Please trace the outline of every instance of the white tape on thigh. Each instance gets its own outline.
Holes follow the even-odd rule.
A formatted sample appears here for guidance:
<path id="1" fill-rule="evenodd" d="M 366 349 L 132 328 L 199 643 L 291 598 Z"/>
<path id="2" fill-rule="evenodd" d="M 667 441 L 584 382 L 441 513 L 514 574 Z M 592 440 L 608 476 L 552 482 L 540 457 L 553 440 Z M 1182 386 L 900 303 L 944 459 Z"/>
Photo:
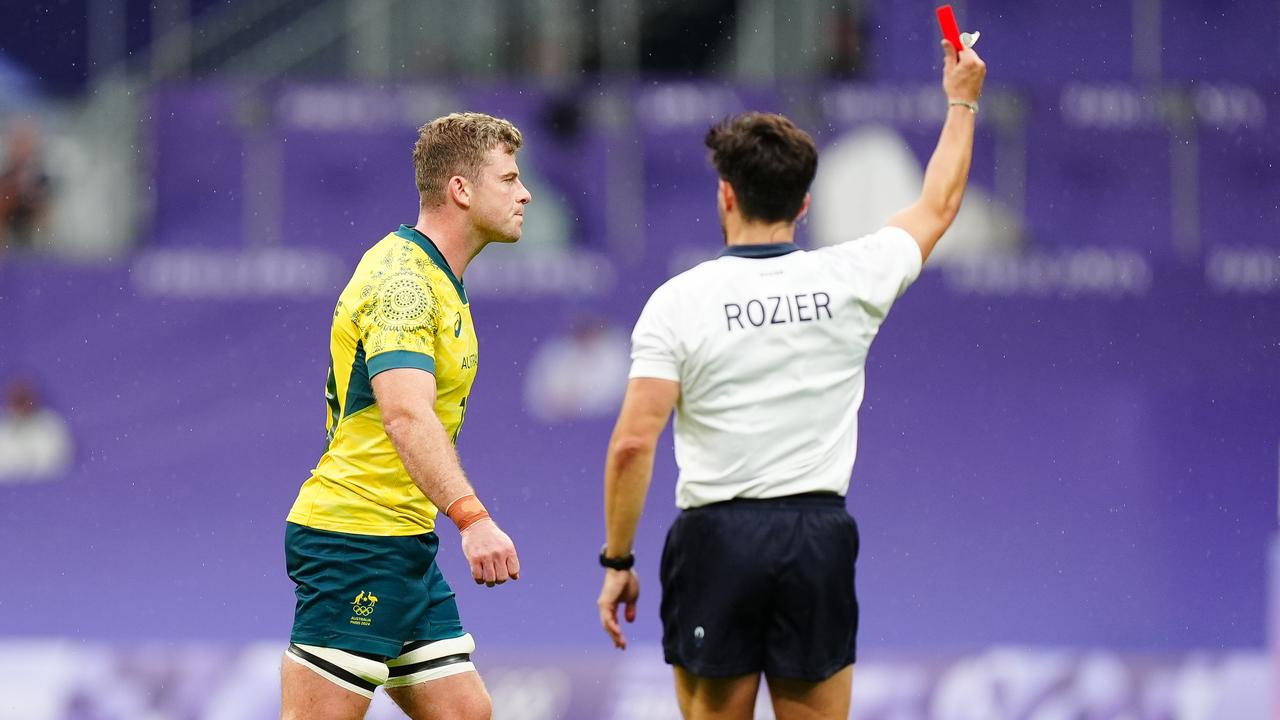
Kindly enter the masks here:
<path id="1" fill-rule="evenodd" d="M 433 642 L 405 653 L 398 657 L 387 662 L 390 674 L 385 683 L 385 687 L 402 687 L 438 679 L 465 672 L 474 671 L 474 666 L 470 659 L 470 654 L 476 648 L 471 634 L 465 634 L 459 637 Z"/>
<path id="2" fill-rule="evenodd" d="M 371 699 L 376 687 L 385 683 L 389 674 L 387 665 L 379 661 L 357 655 L 344 650 L 307 645 L 290 644 L 286 654 L 286 658 L 306 667 L 338 686 Z"/>

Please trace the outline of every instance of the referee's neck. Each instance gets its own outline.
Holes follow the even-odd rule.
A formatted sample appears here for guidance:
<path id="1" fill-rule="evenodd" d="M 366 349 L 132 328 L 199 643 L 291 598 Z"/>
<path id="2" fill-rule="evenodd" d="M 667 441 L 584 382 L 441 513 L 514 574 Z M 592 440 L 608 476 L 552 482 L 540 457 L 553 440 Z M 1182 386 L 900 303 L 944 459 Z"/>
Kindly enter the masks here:
<path id="1" fill-rule="evenodd" d="M 725 236 L 727 246 L 750 245 L 765 245 L 793 243 L 795 234 L 795 221 L 771 223 L 742 221 L 743 222 L 727 224 Z"/>

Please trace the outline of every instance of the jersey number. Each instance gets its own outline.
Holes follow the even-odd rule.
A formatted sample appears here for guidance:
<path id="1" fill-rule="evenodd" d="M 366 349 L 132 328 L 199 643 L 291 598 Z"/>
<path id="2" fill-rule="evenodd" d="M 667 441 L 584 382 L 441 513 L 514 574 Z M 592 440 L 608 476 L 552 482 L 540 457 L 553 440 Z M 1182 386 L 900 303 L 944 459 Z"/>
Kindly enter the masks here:
<path id="1" fill-rule="evenodd" d="M 339 422 L 341 407 L 337 395 L 336 377 L 331 363 L 328 373 L 325 392 L 327 405 L 330 412 L 330 416 L 326 436 L 326 450 L 331 444 Z"/>
<path id="2" fill-rule="evenodd" d="M 454 445 L 456 445 L 462 426 L 465 421 L 467 397 L 464 396 L 460 402 L 461 411 L 458 423 L 452 435 L 451 440 Z"/>

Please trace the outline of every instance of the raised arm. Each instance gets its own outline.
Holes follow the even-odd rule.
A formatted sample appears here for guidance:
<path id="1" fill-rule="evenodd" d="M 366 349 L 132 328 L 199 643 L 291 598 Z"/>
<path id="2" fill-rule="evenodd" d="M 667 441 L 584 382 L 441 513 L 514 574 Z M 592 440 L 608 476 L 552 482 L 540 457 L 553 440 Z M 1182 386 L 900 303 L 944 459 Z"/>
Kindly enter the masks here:
<path id="1" fill-rule="evenodd" d="M 971 161 L 977 107 L 986 71 L 985 63 L 972 48 L 967 48 L 959 58 L 953 46 L 944 40 L 943 88 L 949 103 L 946 119 L 938 143 L 926 169 L 921 194 L 918 200 L 889 219 L 887 224 L 907 231 L 919 244 L 922 258 L 927 260 L 934 246 L 955 219 L 966 187 Z"/>
<path id="2" fill-rule="evenodd" d="M 410 477 L 431 502 L 446 512 L 459 526 L 463 550 L 476 582 L 491 586 L 519 577 L 519 563 L 512 540 L 488 517 L 463 471 L 452 443 L 443 425 L 435 413 L 436 380 L 430 372 L 414 368 L 394 368 L 374 375 L 371 382 L 385 429 Z"/>

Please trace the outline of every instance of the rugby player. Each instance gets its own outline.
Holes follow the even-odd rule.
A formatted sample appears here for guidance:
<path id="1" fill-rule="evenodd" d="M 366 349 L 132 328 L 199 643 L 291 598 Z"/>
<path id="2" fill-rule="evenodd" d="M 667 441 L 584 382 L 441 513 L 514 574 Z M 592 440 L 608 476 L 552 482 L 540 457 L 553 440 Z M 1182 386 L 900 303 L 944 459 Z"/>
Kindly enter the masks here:
<path id="1" fill-rule="evenodd" d="M 441 117 L 422 127 L 412 154 L 420 202 L 416 224 L 391 231 L 364 254 L 333 313 L 329 352 L 327 447 L 286 517 L 286 569 L 296 585 L 295 622 L 282 670 L 283 719 L 350 720 L 362 718 L 378 685 L 412 718 L 490 718 L 491 702 L 469 656 L 476 646 L 461 621 L 453 592 L 436 564 L 438 537 L 434 531 L 439 508 L 457 525 L 474 581 L 491 587 L 520 576 L 515 545 L 489 515 L 463 471 L 454 449 L 477 369 L 477 340 L 462 276 L 471 260 L 491 242 L 511 243 L 520 239 L 524 210 L 532 197 L 521 181 L 515 157 L 523 136 L 510 122 L 474 112 Z"/>

